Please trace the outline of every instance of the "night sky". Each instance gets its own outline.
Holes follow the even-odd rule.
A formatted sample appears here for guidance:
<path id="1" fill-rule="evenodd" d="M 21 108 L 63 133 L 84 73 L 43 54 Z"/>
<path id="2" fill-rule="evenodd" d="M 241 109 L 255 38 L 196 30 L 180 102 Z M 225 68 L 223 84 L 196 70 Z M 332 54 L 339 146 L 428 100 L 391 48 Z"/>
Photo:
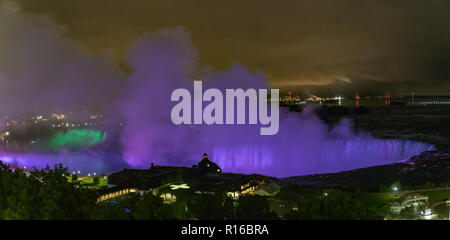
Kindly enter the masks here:
<path id="1" fill-rule="evenodd" d="M 209 68 L 224 69 L 233 63 L 242 63 L 253 71 L 262 70 L 274 87 L 304 93 L 310 92 L 328 95 L 342 94 L 352 95 L 356 92 L 365 95 L 382 95 L 387 89 L 396 94 L 410 94 L 414 88 L 417 94 L 450 94 L 450 0 L 403 0 L 398 1 L 384 0 L 357 0 L 353 1 L 329 0 L 287 0 L 281 1 L 253 0 L 249 1 L 235 0 L 222 1 L 194 0 L 155 1 L 151 0 L 82 0 L 72 1 L 50 0 L 20 0 L 24 14 L 46 15 L 60 27 L 64 36 L 74 41 L 91 54 L 105 54 L 114 57 L 115 61 L 122 63 L 122 56 L 130 44 L 144 33 L 181 26 L 189 33 L 198 52 L 201 64 L 197 67 L 200 72 Z M 127 70 L 122 64 L 121 70 Z"/>

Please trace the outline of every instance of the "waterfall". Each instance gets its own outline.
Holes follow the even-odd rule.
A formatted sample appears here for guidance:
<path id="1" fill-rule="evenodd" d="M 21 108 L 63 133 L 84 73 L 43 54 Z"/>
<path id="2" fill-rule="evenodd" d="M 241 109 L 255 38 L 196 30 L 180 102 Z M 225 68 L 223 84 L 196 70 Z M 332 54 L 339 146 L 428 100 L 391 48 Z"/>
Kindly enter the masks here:
<path id="1" fill-rule="evenodd" d="M 372 166 L 388 164 L 404 161 L 425 151 L 434 150 L 434 146 L 430 144 L 408 140 L 382 140 L 369 137 L 356 137 L 348 139 L 341 139 L 324 141 L 318 144 L 311 144 L 305 145 L 292 143 L 289 147 L 278 148 L 267 144 L 268 145 L 229 147 L 216 147 L 210 157 L 221 166 L 224 171 L 231 172 L 236 172 L 249 174 L 256 173 L 279 177 L 284 177 L 298 175 L 336 172 L 368 167 Z"/>

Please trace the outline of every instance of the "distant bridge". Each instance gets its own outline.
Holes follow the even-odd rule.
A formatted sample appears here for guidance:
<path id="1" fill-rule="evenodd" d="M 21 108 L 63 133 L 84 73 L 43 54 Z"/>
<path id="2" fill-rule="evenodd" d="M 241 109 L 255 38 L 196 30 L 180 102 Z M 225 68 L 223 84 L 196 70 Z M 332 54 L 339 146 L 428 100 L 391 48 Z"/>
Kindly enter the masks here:
<path id="1" fill-rule="evenodd" d="M 113 192 L 106 194 L 102 195 L 97 199 L 97 203 L 99 203 L 108 200 L 125 195 L 132 193 L 136 193 L 137 191 L 137 189 L 135 188 L 126 188 L 128 189 L 124 189 Z"/>

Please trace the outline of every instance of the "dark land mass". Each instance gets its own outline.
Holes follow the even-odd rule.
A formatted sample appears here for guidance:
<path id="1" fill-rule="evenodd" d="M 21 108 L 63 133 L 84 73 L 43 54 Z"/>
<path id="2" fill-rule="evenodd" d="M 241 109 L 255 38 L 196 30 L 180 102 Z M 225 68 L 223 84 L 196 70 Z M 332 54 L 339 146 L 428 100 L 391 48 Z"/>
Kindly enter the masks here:
<path id="1" fill-rule="evenodd" d="M 412 158 L 407 162 L 371 167 L 336 173 L 299 176 L 284 178 L 280 181 L 294 183 L 303 187 L 319 189 L 328 188 L 337 188 L 349 190 L 358 189 L 362 191 L 373 192 L 379 192 L 390 191 L 392 184 L 396 182 L 402 186 L 402 190 L 416 190 L 423 186 L 437 187 L 449 183 L 450 177 L 450 151 L 428 151 Z"/>

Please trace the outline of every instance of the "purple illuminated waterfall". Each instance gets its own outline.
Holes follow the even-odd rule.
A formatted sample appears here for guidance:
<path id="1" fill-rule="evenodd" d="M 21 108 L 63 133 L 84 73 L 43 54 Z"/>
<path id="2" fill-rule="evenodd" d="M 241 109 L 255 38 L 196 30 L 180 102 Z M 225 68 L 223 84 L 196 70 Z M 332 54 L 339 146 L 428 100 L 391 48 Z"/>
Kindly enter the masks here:
<path id="1" fill-rule="evenodd" d="M 275 149 L 269 145 L 263 146 L 245 146 L 232 148 L 220 147 L 215 148 L 212 154 L 212 158 L 226 171 L 230 172 L 253 173 L 257 173 L 279 177 L 283 177 L 310 174 L 336 172 L 392 163 L 408 160 L 411 157 L 425 151 L 435 149 L 432 145 L 422 143 L 408 140 L 382 140 L 370 138 L 358 137 L 345 140 L 329 140 L 318 144 L 314 146 L 305 146 L 292 144 L 292 149 L 288 152 L 281 149 Z"/>
<path id="2" fill-rule="evenodd" d="M 335 172 L 404 161 L 424 151 L 433 150 L 433 145 L 407 140 L 385 140 L 375 139 L 367 135 L 355 135 L 349 138 L 326 139 L 326 135 L 318 136 L 324 133 L 317 132 L 314 137 L 300 134 L 296 137 L 291 138 L 281 135 L 273 138 L 261 139 L 255 136 L 252 142 L 246 140 L 252 140 L 244 136 L 233 141 L 226 140 L 231 134 L 227 135 L 218 131 L 216 136 L 206 141 L 193 141 L 185 144 L 186 149 L 180 152 L 164 152 L 169 158 L 162 159 L 142 160 L 136 165 L 130 165 L 125 162 L 120 154 L 90 151 L 53 153 L 0 153 L 0 159 L 4 162 L 18 167 L 37 168 L 43 168 L 47 165 L 51 166 L 61 163 L 71 171 L 79 172 L 83 174 L 92 173 L 106 173 L 119 170 L 128 167 L 147 168 L 151 162 L 158 164 L 181 165 L 189 166 L 197 162 L 203 151 L 208 152 L 211 160 L 215 161 L 225 172 L 245 173 L 250 174 L 255 173 L 279 177 L 283 177 L 308 174 Z"/>
<path id="3" fill-rule="evenodd" d="M 433 150 L 434 146 L 430 144 L 408 140 L 376 139 L 365 133 L 355 133 L 351 120 L 345 119 L 335 125 L 330 127 L 314 115 L 313 111 L 306 110 L 301 114 L 282 111 L 280 117 L 280 132 L 273 136 L 259 136 L 256 128 L 246 127 L 231 127 L 227 128 L 211 127 L 203 130 L 201 135 L 203 140 L 195 143 L 191 140 L 190 144 L 198 156 L 202 150 L 210 153 L 210 159 L 219 164 L 225 172 L 256 173 L 278 177 L 282 177 L 309 174 L 337 172 L 404 161 L 425 151 Z"/>
<path id="4" fill-rule="evenodd" d="M 378 140 L 367 134 L 355 133 L 351 121 L 345 119 L 331 128 L 314 115 L 314 109 L 308 107 L 302 114 L 280 111 L 280 129 L 277 135 L 269 136 L 259 136 L 259 125 L 174 125 L 170 118 L 171 108 L 176 104 L 170 101 L 171 92 L 178 88 L 192 89 L 193 80 L 190 76 L 195 67 L 197 54 L 188 34 L 182 28 L 170 31 L 163 31 L 136 41 L 128 51 L 127 59 L 134 71 L 129 80 L 128 93 L 119 104 L 126 123 L 121 140 L 123 147 L 123 157 L 128 164 L 135 167 L 148 167 L 151 162 L 162 165 L 178 165 L 191 166 L 199 161 L 204 152 L 209 154 L 211 160 L 217 162 L 226 172 L 259 173 L 278 177 L 313 173 L 333 172 L 402 161 L 427 150 L 433 149 L 432 145 L 418 142 L 398 140 Z M 241 65 L 232 65 L 228 70 L 210 71 L 196 79 L 203 79 L 203 87 L 220 89 L 223 93 L 226 89 L 271 88 L 263 73 L 259 71 L 253 72 Z"/>
<path id="5" fill-rule="evenodd" d="M 403 161 L 424 151 L 433 149 L 433 145 L 407 140 L 385 140 L 375 139 L 369 135 L 355 132 L 351 122 L 345 119 L 333 126 L 329 126 L 316 117 L 313 109 L 307 108 L 300 114 L 280 111 L 280 125 L 278 135 L 264 136 L 259 135 L 260 125 L 174 125 L 170 118 L 171 110 L 175 103 L 170 101 L 172 91 L 178 88 L 190 89 L 194 79 L 203 80 L 205 89 L 209 88 L 226 89 L 270 88 L 269 82 L 261 71 L 252 71 L 241 65 L 232 65 L 226 70 L 197 69 L 197 52 L 191 41 L 189 34 L 181 27 L 170 30 L 166 29 L 146 35 L 131 45 L 124 58 L 132 71 L 122 84 L 117 84 L 117 100 L 111 107 L 110 119 L 125 123 L 112 126 L 107 132 L 115 132 L 119 143 L 110 150 L 57 153 L 0 153 L 0 160 L 23 167 L 43 167 L 60 163 L 74 171 L 106 173 L 123 169 L 124 167 L 147 168 L 153 163 L 159 165 L 191 166 L 201 160 L 201 156 L 205 152 L 227 172 L 257 173 L 280 177 L 305 174 L 333 172 Z M 32 109 L 37 106 L 48 106 L 52 103 L 61 103 L 65 107 L 84 102 L 97 102 L 97 98 L 104 98 L 99 92 L 109 92 L 111 79 L 122 78 L 122 74 L 115 77 L 105 74 L 108 84 L 103 87 L 92 88 L 91 79 L 97 78 L 96 74 L 91 76 L 88 71 L 74 70 L 71 78 L 57 86 L 43 87 L 37 82 L 29 80 L 41 89 L 49 89 L 53 91 L 42 93 L 31 85 L 32 93 L 40 92 L 38 96 L 21 92 L 15 95 L 22 97 L 30 95 L 31 101 L 15 100 L 11 102 L 30 102 Z M 101 69 L 92 64 L 87 64 L 79 57 L 81 69 L 97 70 Z M 35 72 L 21 69 L 17 72 L 30 72 L 33 77 Z M 50 65 L 49 69 L 66 69 Z M 55 63 L 62 62 L 58 53 Z M 86 84 L 80 84 L 79 79 L 86 79 Z M 62 98 L 43 98 L 56 95 Z M 41 66 L 30 69 L 46 69 Z M 76 74 L 83 73 L 91 77 Z M 46 61 L 31 61 L 38 63 Z"/>

